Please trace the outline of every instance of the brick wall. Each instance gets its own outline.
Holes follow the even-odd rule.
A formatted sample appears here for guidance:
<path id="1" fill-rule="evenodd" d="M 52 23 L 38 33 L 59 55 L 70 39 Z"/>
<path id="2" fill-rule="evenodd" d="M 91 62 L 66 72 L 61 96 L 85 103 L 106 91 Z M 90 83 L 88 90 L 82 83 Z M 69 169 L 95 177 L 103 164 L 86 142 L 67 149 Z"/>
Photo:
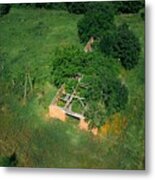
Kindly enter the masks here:
<path id="1" fill-rule="evenodd" d="M 49 108 L 49 117 L 58 119 L 64 121 L 66 121 L 67 117 L 64 110 L 59 107 L 55 105 L 50 105 Z"/>

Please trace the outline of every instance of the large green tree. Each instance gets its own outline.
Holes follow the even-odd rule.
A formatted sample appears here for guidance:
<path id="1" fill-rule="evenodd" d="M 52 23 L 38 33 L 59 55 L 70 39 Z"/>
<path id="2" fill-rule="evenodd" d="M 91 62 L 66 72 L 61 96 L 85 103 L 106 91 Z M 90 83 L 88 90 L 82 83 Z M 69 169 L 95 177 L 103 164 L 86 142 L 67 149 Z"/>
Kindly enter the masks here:
<path id="1" fill-rule="evenodd" d="M 100 5 L 94 7 L 93 4 L 90 7 L 92 6 L 91 11 L 89 9 L 88 11 L 84 16 L 78 23 L 77 25 L 78 27 L 78 34 L 81 42 L 87 42 L 90 38 L 92 36 L 95 38 L 99 38 L 105 33 L 110 30 L 114 28 L 114 22 L 113 24 L 114 17 L 114 13 L 113 9 L 109 4 L 105 4 L 105 6 L 103 2 L 102 6 L 98 6 Z"/>
<path id="2" fill-rule="evenodd" d="M 116 112 L 119 112 L 123 110 L 126 106 L 128 99 L 128 90 L 125 84 L 122 84 L 122 83 L 118 77 L 118 68 L 114 61 L 104 57 L 104 61 L 102 58 L 102 61 L 98 61 L 93 65 L 93 69 L 90 70 L 88 74 L 84 77 L 83 82 L 85 85 L 86 83 L 86 88 L 83 93 L 83 95 L 88 103 L 88 107 L 86 113 L 86 117 L 88 117 L 91 122 L 92 126 L 101 126 L 106 120 L 108 116 Z"/>
<path id="3" fill-rule="evenodd" d="M 116 35 L 116 41 L 114 45 L 114 49 L 115 55 L 117 58 L 120 58 L 120 60 L 123 66 L 127 69 L 131 69 L 137 65 L 139 59 L 140 49 L 140 45 L 139 40 L 135 35 L 129 28 L 127 24 L 123 24 L 118 27 Z"/>
<path id="4" fill-rule="evenodd" d="M 70 82 L 70 80 L 72 80 L 74 81 L 79 73 L 84 73 L 85 70 L 89 63 L 89 59 L 92 57 L 89 55 L 88 55 L 81 50 L 77 48 L 74 46 L 68 46 L 70 47 L 62 48 L 58 49 L 55 54 L 55 58 L 53 60 L 53 66 L 52 70 L 53 80 L 54 84 L 58 87 L 64 83 Z"/>
<path id="5" fill-rule="evenodd" d="M 102 37 L 100 44 L 101 51 L 107 55 L 112 56 L 113 56 L 119 60 L 120 60 L 125 69 L 131 69 L 135 67 L 138 63 L 140 51 L 140 45 L 139 40 L 135 34 L 130 30 L 128 25 L 124 23 L 125 24 L 121 24 L 116 30 L 114 30 Z"/>
<path id="6" fill-rule="evenodd" d="M 128 98 L 128 92 L 126 86 L 122 84 L 118 77 L 119 73 L 119 64 L 115 60 L 111 58 L 107 58 L 98 53 L 92 53 L 88 54 L 75 47 L 68 47 L 70 48 L 58 50 L 56 54 L 56 57 L 53 63 L 53 72 L 52 70 L 54 84 L 58 87 L 64 83 L 67 85 L 68 90 L 73 90 L 77 82 L 76 78 L 79 74 L 83 77 L 80 83 L 80 88 L 78 90 L 78 95 L 85 98 L 86 108 L 85 115 L 90 121 L 92 126 L 96 126 L 98 127 L 102 125 L 105 121 L 106 117 L 125 108 Z"/>

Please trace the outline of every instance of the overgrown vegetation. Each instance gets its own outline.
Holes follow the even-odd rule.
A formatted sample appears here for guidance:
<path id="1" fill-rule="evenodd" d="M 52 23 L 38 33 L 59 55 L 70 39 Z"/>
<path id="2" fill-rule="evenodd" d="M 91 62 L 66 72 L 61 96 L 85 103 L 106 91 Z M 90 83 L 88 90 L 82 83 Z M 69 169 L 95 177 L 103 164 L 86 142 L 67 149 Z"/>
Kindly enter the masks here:
<path id="1" fill-rule="evenodd" d="M 96 7 L 93 3 L 89 5 L 91 10 L 88 10 L 86 14 L 84 16 L 78 23 L 78 34 L 81 41 L 82 42 L 86 43 L 90 38 L 90 37 L 94 37 L 95 39 L 99 39 L 108 31 L 112 30 L 114 27 L 114 22 L 113 24 L 114 18 L 114 12 L 112 7 L 108 4 L 104 5 L 103 2 L 101 6 L 100 2 L 98 5 L 96 2 Z"/>
<path id="2" fill-rule="evenodd" d="M 116 112 L 118 112 L 123 109 L 126 105 L 128 98 L 128 91 L 125 85 L 118 79 L 119 71 L 119 67 L 118 63 L 116 63 L 114 59 L 111 59 L 104 57 L 98 53 L 87 54 L 80 50 L 75 47 L 70 47 L 68 48 L 61 49 L 56 52 L 55 58 L 53 62 L 53 74 L 54 84 L 59 87 L 64 83 L 66 84 L 68 92 L 72 92 L 77 83 L 77 77 L 81 75 L 81 87 L 83 88 L 78 90 L 80 97 L 84 97 L 87 105 L 87 109 L 86 116 L 89 120 L 93 126 L 101 127 L 105 121 L 107 117 Z M 95 114 L 93 108 L 97 109 Z M 97 113 L 97 119 L 95 117 Z M 102 112 L 100 115 L 99 111 Z"/>
<path id="3" fill-rule="evenodd" d="M 9 13 L 11 6 L 8 4 L 0 4 L 0 17 Z"/>
<path id="4" fill-rule="evenodd" d="M 125 24 L 121 24 L 117 29 L 106 34 L 102 39 L 100 43 L 101 50 L 105 53 L 105 54 L 113 56 L 121 61 L 121 63 L 125 69 L 131 69 L 135 67 L 138 63 L 140 51 L 140 47 L 139 40 L 131 30 L 130 31 L 128 25 L 124 23 Z"/>
<path id="5" fill-rule="evenodd" d="M 144 7 L 145 1 L 143 0 L 139 0 L 135 1 L 126 1 L 112 2 L 117 5 L 115 7 L 117 13 L 126 13 L 124 14 L 129 13 L 138 13 L 140 9 L 142 9 Z"/>
<path id="6" fill-rule="evenodd" d="M 145 13 L 141 15 L 144 9 L 144 4 L 139 7 L 139 1 L 137 7 L 130 5 L 130 9 L 135 8 L 137 10 L 122 11 L 116 12 L 118 3 L 105 3 L 99 2 L 86 4 L 87 10 L 81 10 L 82 5 L 77 6 L 71 3 L 71 6 L 66 8 L 66 3 L 53 3 L 12 5 L 8 14 L 0 17 L 0 88 L 0 130 L 1 134 L 0 141 L 0 166 L 49 167 L 90 168 L 131 169 L 144 169 L 145 164 L 144 143 L 144 80 L 144 21 Z M 90 128 L 95 127 L 99 127 L 99 135 L 95 138 L 91 133 L 82 131 L 78 127 L 78 122 L 71 118 L 65 123 L 56 120 L 52 120 L 47 117 L 48 107 L 60 86 L 65 82 L 69 93 L 81 77 L 81 87 L 78 92 L 81 97 L 84 97 L 87 104 L 85 115 L 90 123 Z M 102 133 L 102 128 L 107 121 L 112 123 L 115 118 L 119 118 L 119 124 L 122 128 L 118 134 L 115 134 L 112 129 L 106 135 Z M 83 53 L 84 44 L 79 41 L 86 42 L 91 36 L 95 37 L 96 48 L 90 53 Z M 75 102 L 72 108 L 80 112 L 80 108 Z M 93 13 L 89 12 L 91 8 Z"/>
<path id="7" fill-rule="evenodd" d="M 78 14 L 82 14 L 86 13 L 88 7 L 87 7 L 89 3 L 80 2 L 76 3 L 78 2 L 66 2 L 66 5 L 68 12 Z"/>

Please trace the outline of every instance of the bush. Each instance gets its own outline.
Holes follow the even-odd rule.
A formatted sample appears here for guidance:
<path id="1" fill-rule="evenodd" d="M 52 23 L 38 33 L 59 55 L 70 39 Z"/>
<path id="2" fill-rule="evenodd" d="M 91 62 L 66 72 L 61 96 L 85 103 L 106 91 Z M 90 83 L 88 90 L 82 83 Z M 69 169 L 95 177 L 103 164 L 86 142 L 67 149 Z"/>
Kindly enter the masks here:
<path id="1" fill-rule="evenodd" d="M 18 8 L 20 7 L 27 8 L 35 8 L 33 9 L 37 8 L 41 8 L 39 9 L 43 8 L 48 9 L 61 10 L 65 10 L 66 8 L 66 7 L 65 3 L 21 3 L 13 5 Z"/>
<path id="2" fill-rule="evenodd" d="M 104 36 L 102 38 L 100 44 L 100 48 L 101 50 L 104 54 L 113 56 L 118 59 L 120 59 L 122 65 L 127 69 L 131 69 L 135 67 L 135 66 L 138 62 L 140 51 L 140 44 L 138 39 L 130 29 L 129 31 L 129 28 L 127 24 L 122 24 L 115 30 L 108 33 Z"/>
<path id="3" fill-rule="evenodd" d="M 88 118 L 91 123 L 92 127 L 95 126 L 99 127 L 103 125 L 107 119 L 108 116 L 116 112 L 119 112 L 125 108 L 128 100 L 128 90 L 126 86 L 122 84 L 120 80 L 118 79 L 117 79 L 119 72 L 119 67 L 115 60 L 108 57 L 108 58 L 102 56 L 102 57 L 96 53 L 94 53 L 94 57 L 93 58 L 89 60 L 89 66 L 87 66 L 87 70 L 85 72 L 84 78 L 82 79 L 82 83 L 86 85 L 86 89 L 84 89 L 82 93 L 81 91 L 82 97 L 85 97 L 86 101 L 88 104 L 87 109 L 84 116 L 88 117 Z"/>
<path id="4" fill-rule="evenodd" d="M 107 32 L 104 36 L 103 35 L 99 44 L 101 50 L 105 55 L 109 55 L 113 56 L 114 51 L 113 53 L 113 47 L 115 43 L 116 39 L 116 30 L 111 31 Z"/>
<path id="5" fill-rule="evenodd" d="M 87 11 L 87 7 L 88 3 L 82 2 L 66 2 L 66 6 L 69 13 L 82 14 L 83 14 Z"/>
<path id="6" fill-rule="evenodd" d="M 61 3 L 63 2 L 59 3 L 35 3 L 36 8 L 42 8 L 49 9 L 62 10 L 66 9 L 65 3 Z"/>
<path id="7" fill-rule="evenodd" d="M 105 13 L 105 11 L 114 13 L 115 8 L 112 2 L 89 2 L 87 6 L 87 12 L 97 12 L 101 11 L 101 12 Z"/>
<path id="8" fill-rule="evenodd" d="M 114 28 L 114 22 L 113 24 L 114 17 L 114 13 L 112 8 L 107 8 L 107 6 L 103 6 L 100 10 L 100 8 L 96 9 L 94 7 L 91 12 L 87 12 L 83 18 L 79 21 L 77 27 L 78 25 L 78 34 L 81 41 L 82 42 L 87 42 L 90 38 L 92 36 L 95 38 L 99 38 L 105 33 L 111 29 Z"/>
<path id="9" fill-rule="evenodd" d="M 140 11 L 140 15 L 143 21 L 145 20 L 145 9 L 143 9 Z"/>
<path id="10" fill-rule="evenodd" d="M 55 54 L 55 58 L 53 61 L 53 70 L 52 75 L 53 73 L 53 78 L 54 84 L 58 87 L 62 85 L 63 83 L 67 83 L 67 81 L 70 85 L 70 79 L 74 80 L 79 73 L 82 73 L 87 66 L 89 61 L 89 56 L 88 56 L 82 51 L 73 46 L 72 46 L 64 48 L 58 50 Z"/>
<path id="11" fill-rule="evenodd" d="M 8 4 L 0 4 L 0 17 L 4 15 L 9 13 L 11 6 Z"/>
<path id="12" fill-rule="evenodd" d="M 86 101 L 93 102 L 98 101 L 104 103 L 107 112 L 108 111 L 111 115 L 111 113 L 118 112 L 124 109 L 126 105 L 128 98 L 128 92 L 126 86 L 123 84 L 121 82 L 118 78 L 117 80 L 117 72 L 115 72 L 117 67 L 115 67 L 116 65 L 113 67 L 111 66 L 110 68 L 110 64 L 111 63 L 103 62 L 103 66 L 106 66 L 101 68 L 100 69 L 101 64 L 98 65 L 98 69 L 96 71 L 94 68 L 94 72 L 92 69 L 93 78 L 92 75 L 86 76 L 84 80 L 84 83 L 88 85 L 87 90 L 84 95 L 84 97 L 88 100 Z M 100 73 L 96 72 L 98 71 L 103 71 Z M 111 68 L 110 70 L 108 69 Z"/>
<path id="13" fill-rule="evenodd" d="M 92 95 L 92 96 L 90 100 L 88 102 L 87 109 L 85 113 L 85 115 L 89 120 L 91 124 L 92 127 L 101 127 L 106 121 L 108 117 L 116 112 L 119 112 L 125 109 L 126 105 L 128 101 L 128 90 L 126 86 L 124 85 L 117 79 L 111 80 L 109 77 L 108 81 L 101 80 L 100 84 L 96 84 L 96 87 L 94 86 L 91 87 L 91 93 L 89 88 L 87 91 Z M 95 100 L 93 92 L 95 94 L 97 98 Z"/>
<path id="14" fill-rule="evenodd" d="M 109 79 L 109 81 L 106 86 L 103 87 L 103 97 L 105 104 L 107 108 L 111 113 L 118 112 L 124 109 L 127 103 L 128 99 L 128 92 L 126 86 L 121 83 L 120 80 L 114 79 L 116 80 Z"/>
<path id="15" fill-rule="evenodd" d="M 140 49 L 140 44 L 138 39 L 131 30 L 129 30 L 128 26 L 125 24 L 123 24 L 118 27 L 116 37 L 116 41 L 114 45 L 114 48 L 115 56 L 120 59 L 122 65 L 127 69 L 131 69 L 135 67 L 135 65 L 137 65 L 139 59 Z"/>
<path id="16" fill-rule="evenodd" d="M 145 4 L 145 3 L 146 2 L 142 1 L 138 0 L 140 1 L 127 1 L 113 2 L 113 3 L 115 7 L 117 12 L 120 13 L 138 13 L 140 9 L 144 8 Z"/>

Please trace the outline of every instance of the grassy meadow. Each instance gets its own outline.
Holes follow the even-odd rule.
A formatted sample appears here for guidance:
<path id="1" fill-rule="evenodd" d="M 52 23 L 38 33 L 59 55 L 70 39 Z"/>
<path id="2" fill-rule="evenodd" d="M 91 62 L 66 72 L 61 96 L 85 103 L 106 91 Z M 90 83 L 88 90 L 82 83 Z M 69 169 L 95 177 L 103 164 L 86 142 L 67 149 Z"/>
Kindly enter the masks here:
<path id="1" fill-rule="evenodd" d="M 12 7 L 8 14 L 0 18 L 0 52 L 2 56 L 1 64 L 1 69 L 5 70 L 4 78 L 1 75 L 0 88 L 0 166 L 34 167 L 87 168 L 122 169 L 144 169 L 145 160 L 144 149 L 144 67 L 144 23 L 139 14 L 123 14 L 115 16 L 115 23 L 118 25 L 123 22 L 128 23 L 130 29 L 138 36 L 141 46 L 141 53 L 138 65 L 129 72 L 120 66 L 120 76 L 128 87 L 129 91 L 129 100 L 126 108 L 122 114 L 127 120 L 127 125 L 120 135 L 112 133 L 105 135 L 94 136 L 92 133 L 83 131 L 78 128 L 78 122 L 70 118 L 66 123 L 57 120 L 49 119 L 47 115 L 48 113 L 48 107 L 57 90 L 57 89 L 52 83 L 52 72 L 50 68 L 54 58 L 54 54 L 58 47 L 65 47 L 70 45 L 74 45 L 82 49 L 84 48 L 84 44 L 80 44 L 77 31 L 77 22 L 84 16 L 74 14 L 61 10 L 55 10 L 23 8 Z M 33 91 L 29 96 L 24 103 L 16 91 L 17 84 L 19 84 L 19 93 L 23 96 L 24 92 L 21 87 L 24 82 L 24 76 L 25 66 L 28 68 L 32 76 L 35 76 L 35 85 Z"/>

